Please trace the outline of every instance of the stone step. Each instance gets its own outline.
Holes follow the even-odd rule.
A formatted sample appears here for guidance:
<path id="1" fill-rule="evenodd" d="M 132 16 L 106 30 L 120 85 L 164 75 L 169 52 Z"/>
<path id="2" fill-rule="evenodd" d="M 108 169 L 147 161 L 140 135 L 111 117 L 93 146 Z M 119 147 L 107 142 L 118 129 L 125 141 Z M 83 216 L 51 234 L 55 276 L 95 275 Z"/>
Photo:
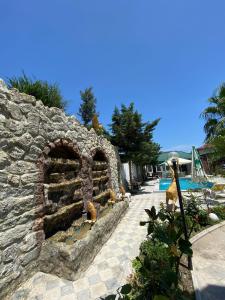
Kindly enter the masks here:
<path id="1" fill-rule="evenodd" d="M 57 191 L 61 190 L 68 189 L 74 186 L 81 186 L 82 182 L 82 179 L 79 178 L 71 180 L 58 183 L 53 183 L 46 185 L 48 189 L 49 192 Z"/>
<path id="2" fill-rule="evenodd" d="M 103 170 L 99 171 L 92 171 L 92 174 L 93 178 L 104 176 L 106 176 L 108 171 L 106 170 Z"/>
<path id="3" fill-rule="evenodd" d="M 79 201 L 79 202 L 68 205 L 61 208 L 55 213 L 50 215 L 46 215 L 44 218 L 44 230 L 47 238 L 51 236 L 58 231 L 68 229 L 74 221 L 76 219 L 82 215 L 83 203 L 83 201 Z"/>
<path id="4" fill-rule="evenodd" d="M 97 183 L 101 182 L 105 182 L 109 180 L 109 176 L 100 176 L 102 177 L 93 178 L 93 182 L 94 184 Z"/>
<path id="5" fill-rule="evenodd" d="M 45 164 L 49 171 L 52 172 L 57 172 L 70 171 L 74 170 L 75 171 L 79 170 L 80 166 L 80 163 L 78 159 L 77 160 L 73 159 L 74 160 L 68 159 L 59 158 L 55 159 L 51 159 L 47 160 Z"/>
<path id="6" fill-rule="evenodd" d="M 73 171 L 66 171 L 64 172 L 51 173 L 46 177 L 48 177 L 47 181 L 49 181 L 49 183 L 60 183 L 66 180 L 75 179 L 77 175 L 77 172 Z"/>
<path id="7" fill-rule="evenodd" d="M 106 198 L 110 199 L 108 198 L 110 198 L 110 194 L 109 190 L 105 190 L 107 191 L 102 192 L 96 196 L 94 198 L 93 196 L 93 201 L 99 203 L 101 203 L 103 199 L 104 200 Z"/>
<path id="8" fill-rule="evenodd" d="M 101 161 L 93 161 L 92 168 L 92 169 L 97 171 L 100 170 L 104 170 L 108 168 L 107 162 Z"/>

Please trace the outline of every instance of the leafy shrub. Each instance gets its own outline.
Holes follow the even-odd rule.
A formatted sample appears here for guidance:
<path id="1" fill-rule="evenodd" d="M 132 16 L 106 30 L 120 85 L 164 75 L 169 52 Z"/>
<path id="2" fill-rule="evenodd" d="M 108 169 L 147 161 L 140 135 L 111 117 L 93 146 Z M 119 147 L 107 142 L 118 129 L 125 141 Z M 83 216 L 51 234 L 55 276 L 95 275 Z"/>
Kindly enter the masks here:
<path id="1" fill-rule="evenodd" d="M 133 262 L 133 266 L 135 273 L 132 277 L 130 281 L 132 288 L 129 299 L 152 299 L 154 295 L 158 295 L 163 294 L 169 296 L 175 295 L 177 292 L 177 279 L 176 272 L 175 268 L 171 265 L 170 253 L 167 245 L 158 241 L 147 240 L 142 243 L 140 249 L 140 255 Z"/>
<path id="2" fill-rule="evenodd" d="M 166 210 L 162 203 L 161 208 L 157 214 L 155 207 L 145 210 L 149 217 L 148 221 L 139 222 L 141 226 L 147 225 L 147 239 L 140 245 L 140 254 L 133 262 L 133 266 L 134 272 L 129 279 L 129 283 L 124 286 L 121 291 L 118 291 L 119 299 L 116 295 L 112 295 L 105 299 L 146 300 L 182 300 L 186 299 L 183 292 L 180 287 L 180 278 L 179 268 L 181 259 L 183 255 L 192 256 L 191 243 L 184 238 L 182 217 L 179 211 L 171 212 Z M 192 231 L 197 231 L 200 227 L 208 224 L 208 212 L 200 208 L 200 202 L 193 194 L 184 202 L 185 218 L 188 229 L 188 234 L 190 238 Z"/>
<path id="3" fill-rule="evenodd" d="M 211 223 L 209 218 L 208 213 L 206 210 L 201 209 L 200 211 L 199 209 L 198 217 L 198 221 L 201 227 L 202 225 L 203 227 L 209 225 Z"/>
<path id="4" fill-rule="evenodd" d="M 190 195 L 186 196 L 185 202 L 184 203 L 185 215 L 188 219 L 189 216 L 189 222 L 186 223 L 190 223 L 190 221 L 196 223 L 194 227 L 195 227 L 194 230 L 197 231 L 203 226 L 203 227 L 208 225 L 210 224 L 210 220 L 208 216 L 208 212 L 205 210 L 201 208 L 201 204 L 200 197 L 198 197 L 194 195 L 191 193 Z M 199 225 L 199 226 L 197 225 L 198 223 Z"/>
<path id="5" fill-rule="evenodd" d="M 25 75 L 23 72 L 22 76 L 9 78 L 8 81 L 9 88 L 15 88 L 19 90 L 21 92 L 34 96 L 37 100 L 41 100 L 42 101 L 44 105 L 51 107 L 55 107 L 63 109 L 65 108 L 66 103 L 62 96 L 59 88 L 57 84 L 51 84 L 46 81 L 38 80 L 33 80 Z"/>
<path id="6" fill-rule="evenodd" d="M 225 218 L 225 206 L 219 205 L 221 206 L 217 205 L 219 206 L 215 206 L 210 210 L 217 215 L 220 219 L 224 220 Z"/>

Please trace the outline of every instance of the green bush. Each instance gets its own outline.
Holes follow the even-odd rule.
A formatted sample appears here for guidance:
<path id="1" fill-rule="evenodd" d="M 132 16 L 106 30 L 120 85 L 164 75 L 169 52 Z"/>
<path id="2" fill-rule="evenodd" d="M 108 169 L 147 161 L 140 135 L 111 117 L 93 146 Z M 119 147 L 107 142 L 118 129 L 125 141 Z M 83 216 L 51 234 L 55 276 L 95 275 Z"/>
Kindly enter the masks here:
<path id="1" fill-rule="evenodd" d="M 147 239 L 141 244 L 139 256 L 133 262 L 133 267 L 134 271 L 130 278 L 129 283 L 124 286 L 121 291 L 118 291 L 119 298 L 114 295 L 110 295 L 108 299 L 143 300 L 182 300 L 186 299 L 181 288 L 181 279 L 179 269 L 182 255 L 192 256 L 192 246 L 190 242 L 184 238 L 182 217 L 179 211 L 172 212 L 168 211 L 162 203 L 158 214 L 154 206 L 150 209 L 145 210 L 149 217 L 147 221 L 140 222 L 141 227 L 147 225 Z M 185 218 L 188 229 L 188 236 L 190 237 L 192 232 L 199 230 L 202 224 L 207 224 L 208 220 L 208 215 L 206 211 L 201 209 L 198 200 L 193 195 L 184 203 L 185 213 Z"/>
<path id="2" fill-rule="evenodd" d="M 220 219 L 225 220 L 225 206 L 221 205 L 220 206 L 218 205 L 219 206 L 215 206 L 210 210 L 217 215 Z"/>
<path id="3" fill-rule="evenodd" d="M 37 100 L 41 100 L 42 101 L 44 105 L 51 107 L 56 107 L 61 109 L 65 109 L 66 102 L 63 98 L 61 94 L 60 90 L 57 84 L 50 84 L 46 81 L 38 80 L 33 80 L 25 75 L 23 72 L 22 76 L 16 77 L 8 78 L 8 84 L 9 88 L 15 88 L 19 90 L 21 92 L 34 96 Z"/>
<path id="4" fill-rule="evenodd" d="M 199 209 L 198 217 L 198 221 L 200 225 L 200 226 L 204 227 L 211 224 L 211 222 L 209 218 L 208 213 L 206 210 L 201 209 L 200 211 Z"/>
<path id="5" fill-rule="evenodd" d="M 133 267 L 135 272 L 131 280 L 132 289 L 129 295 L 131 297 L 128 299 L 152 299 L 156 295 L 164 295 L 171 296 L 177 294 L 177 277 L 175 268 L 171 264 L 170 254 L 167 245 L 158 241 L 147 240 L 142 243 L 140 249 L 140 254 L 133 262 Z"/>

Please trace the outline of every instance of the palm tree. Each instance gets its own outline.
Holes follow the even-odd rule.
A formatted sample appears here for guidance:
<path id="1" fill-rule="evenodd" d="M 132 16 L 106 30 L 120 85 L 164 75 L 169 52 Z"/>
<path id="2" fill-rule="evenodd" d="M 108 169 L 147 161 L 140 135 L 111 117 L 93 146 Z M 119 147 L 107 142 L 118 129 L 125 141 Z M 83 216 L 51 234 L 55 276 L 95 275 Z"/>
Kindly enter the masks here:
<path id="1" fill-rule="evenodd" d="M 221 130 L 225 128 L 225 83 L 222 83 L 217 89 L 213 97 L 209 98 L 208 101 L 211 105 L 205 109 L 201 114 L 201 117 L 206 121 L 204 126 L 204 130 L 206 134 L 206 136 L 205 141 L 208 142 L 217 136 L 218 136 L 221 131 Z"/>

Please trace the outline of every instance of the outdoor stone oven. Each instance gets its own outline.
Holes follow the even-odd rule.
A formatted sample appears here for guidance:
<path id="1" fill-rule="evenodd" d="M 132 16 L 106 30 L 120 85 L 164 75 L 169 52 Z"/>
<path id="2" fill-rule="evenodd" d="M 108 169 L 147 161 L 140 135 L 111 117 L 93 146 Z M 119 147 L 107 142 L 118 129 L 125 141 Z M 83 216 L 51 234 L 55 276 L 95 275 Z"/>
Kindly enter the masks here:
<path id="1" fill-rule="evenodd" d="M 126 202 L 119 202 L 92 226 L 88 223 L 86 210 L 88 201 L 93 201 L 96 206 L 105 207 L 109 198 L 108 189 L 119 192 L 118 173 L 118 163 L 117 152 L 110 142 L 101 136 L 97 135 L 93 129 L 88 130 L 73 117 L 67 117 L 62 110 L 55 108 L 48 108 L 31 96 L 21 93 L 14 89 L 8 90 L 3 81 L 0 80 L 0 298 L 11 292 L 15 287 L 37 271 L 49 272 L 70 279 L 77 279 L 81 272 L 86 269 L 103 244 L 108 238 L 128 206 Z"/>

